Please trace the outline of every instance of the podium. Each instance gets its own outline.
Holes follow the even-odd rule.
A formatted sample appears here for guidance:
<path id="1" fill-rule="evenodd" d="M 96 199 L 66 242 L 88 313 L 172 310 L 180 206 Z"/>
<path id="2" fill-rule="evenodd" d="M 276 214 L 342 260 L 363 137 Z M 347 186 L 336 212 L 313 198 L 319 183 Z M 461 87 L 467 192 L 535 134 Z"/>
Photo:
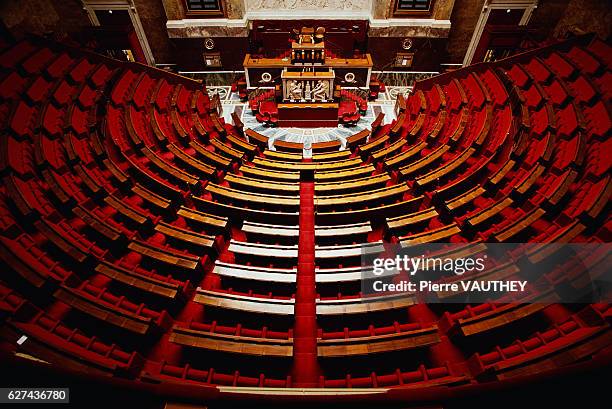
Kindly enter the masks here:
<path id="1" fill-rule="evenodd" d="M 324 71 L 294 71 L 284 70 L 281 75 L 282 82 L 283 98 L 283 102 L 325 102 L 333 100 L 333 94 L 335 74 L 333 70 L 329 69 Z"/>
<path id="2" fill-rule="evenodd" d="M 305 128 L 328 127 L 336 127 L 338 123 L 338 103 L 326 103 L 313 102 L 309 103 L 282 103 L 278 104 L 278 125 L 282 127 L 298 127 Z"/>

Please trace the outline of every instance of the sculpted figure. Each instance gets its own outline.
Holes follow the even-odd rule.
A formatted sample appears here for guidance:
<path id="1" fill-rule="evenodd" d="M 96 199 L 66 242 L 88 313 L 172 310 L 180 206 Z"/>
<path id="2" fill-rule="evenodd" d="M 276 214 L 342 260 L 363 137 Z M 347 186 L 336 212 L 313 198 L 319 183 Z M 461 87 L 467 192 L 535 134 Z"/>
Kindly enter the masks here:
<path id="1" fill-rule="evenodd" d="M 329 93 L 329 86 L 328 81 L 318 81 L 318 82 L 314 89 L 313 90 L 313 99 L 318 100 L 326 100 Z"/>
<path id="2" fill-rule="evenodd" d="M 289 89 L 289 95 L 290 99 L 302 99 L 302 86 L 301 82 L 297 81 L 291 81 L 288 83 Z"/>

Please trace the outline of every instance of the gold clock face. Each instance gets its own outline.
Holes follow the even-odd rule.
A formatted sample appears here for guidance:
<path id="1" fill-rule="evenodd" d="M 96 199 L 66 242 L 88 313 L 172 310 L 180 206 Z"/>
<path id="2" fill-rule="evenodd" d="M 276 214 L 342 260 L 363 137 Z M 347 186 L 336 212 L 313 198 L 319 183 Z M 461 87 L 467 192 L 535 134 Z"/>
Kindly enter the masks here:
<path id="1" fill-rule="evenodd" d="M 402 42 L 402 48 L 405 50 L 410 50 L 413 44 L 412 40 L 409 38 L 405 38 Z"/>
<path id="2" fill-rule="evenodd" d="M 204 40 L 204 45 L 207 50 L 211 50 L 215 47 L 215 43 L 213 39 L 212 38 L 208 38 Z"/>

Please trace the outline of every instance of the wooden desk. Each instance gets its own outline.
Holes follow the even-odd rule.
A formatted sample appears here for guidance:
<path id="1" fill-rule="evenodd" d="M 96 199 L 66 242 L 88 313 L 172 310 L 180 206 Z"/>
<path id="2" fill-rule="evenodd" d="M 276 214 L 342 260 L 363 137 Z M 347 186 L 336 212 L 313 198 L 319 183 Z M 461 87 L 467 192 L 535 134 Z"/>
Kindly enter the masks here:
<path id="1" fill-rule="evenodd" d="M 427 142 L 421 141 L 407 150 L 389 158 L 384 161 L 385 167 L 391 169 L 399 165 L 403 164 L 417 155 L 421 152 L 421 150 L 427 147 Z"/>
<path id="2" fill-rule="evenodd" d="M 441 131 L 445 126 L 448 115 L 447 110 L 441 110 L 437 116 L 435 121 L 430 128 L 428 135 L 426 137 L 428 141 L 432 141 L 436 139 Z"/>
<path id="3" fill-rule="evenodd" d="M 476 213 L 466 219 L 463 225 L 468 228 L 474 229 L 478 226 L 484 223 L 489 223 L 492 218 L 508 207 L 513 204 L 513 200 L 508 197 L 501 199 L 494 203 L 480 210 Z"/>
<path id="4" fill-rule="evenodd" d="M 206 331 L 202 331 L 176 326 L 174 326 L 169 339 L 170 342 L 181 345 L 185 347 L 204 349 L 216 352 L 222 352 L 238 354 L 253 355 L 259 357 L 263 356 L 282 357 L 293 357 L 293 340 L 289 339 L 279 339 L 248 337 L 217 333 Z"/>
<path id="5" fill-rule="evenodd" d="M 373 63 L 370 54 L 366 54 L 360 58 L 333 58 L 328 55 L 321 66 L 325 68 L 333 68 L 337 78 L 344 78 L 345 74 L 350 72 L 355 74 L 355 82 L 354 86 L 361 87 L 368 87 L 367 79 Z M 255 57 L 250 54 L 246 54 L 243 63 L 245 70 L 245 74 L 251 87 L 254 88 L 260 79 L 262 71 L 269 72 L 273 78 L 280 78 L 284 68 L 292 66 L 291 58 L 263 58 Z"/>
<path id="6" fill-rule="evenodd" d="M 305 170 L 320 171 L 349 168 L 358 166 L 363 163 L 360 158 L 351 158 L 346 160 L 342 160 L 330 162 L 285 162 L 268 159 L 258 158 L 254 158 L 253 163 L 257 166 L 269 169 L 278 170 L 287 170 L 298 171 Z"/>
<path id="7" fill-rule="evenodd" d="M 488 281 L 495 280 L 504 280 L 514 276 L 520 272 L 520 268 L 512 262 L 505 262 L 505 263 L 492 267 L 487 268 L 481 272 L 477 272 L 471 275 L 471 280 L 484 280 Z M 457 291 L 436 291 L 437 298 L 441 300 L 450 299 L 458 295 L 465 294 L 466 292 L 460 284 Z M 454 275 L 454 276 L 445 277 L 439 282 L 448 283 L 452 283 L 462 281 L 463 277 Z"/>
<path id="8" fill-rule="evenodd" d="M 168 327 L 171 323 L 171 318 L 167 313 L 163 312 L 158 319 L 136 314 L 124 309 L 101 300 L 81 290 L 62 285 L 54 294 L 55 298 L 76 309 L 84 313 L 100 320 L 107 324 L 112 325 L 139 335 L 148 335 L 155 331 Z"/>
<path id="9" fill-rule="evenodd" d="M 217 260 L 214 267 L 213 272 L 221 276 L 232 277 L 247 280 L 282 283 L 295 283 L 296 281 L 297 268 L 286 269 L 266 267 L 262 267 L 246 265 L 222 262 Z"/>
<path id="10" fill-rule="evenodd" d="M 407 114 L 409 119 L 409 114 L 404 113 L 406 112 L 401 112 L 403 113 L 400 113 L 395 122 L 389 131 L 390 135 L 397 136 L 406 122 L 406 118 Z"/>
<path id="11" fill-rule="evenodd" d="M 102 260 L 96 267 L 95 271 L 127 286 L 133 287 L 156 296 L 172 300 L 183 298 L 185 294 L 193 290 L 188 281 L 181 286 L 177 280 L 168 281 L 162 280 L 153 276 L 148 276 L 140 274 L 136 272 L 113 264 Z"/>
<path id="12" fill-rule="evenodd" d="M 244 221 L 241 230 L 246 234 L 248 241 L 265 242 L 272 242 L 272 243 L 288 241 L 292 243 L 296 243 L 299 236 L 299 225 L 284 225 L 264 223 L 260 223 L 249 221 Z"/>
<path id="13" fill-rule="evenodd" d="M 129 176 L 110 159 L 108 158 L 102 161 L 104 166 L 108 169 L 115 180 L 122 186 L 126 186 L 131 184 L 131 180 Z"/>
<path id="14" fill-rule="evenodd" d="M 107 223 L 106 220 L 101 218 L 85 206 L 83 205 L 78 205 L 73 208 L 72 211 L 75 216 L 79 218 L 92 229 L 109 241 L 117 245 L 121 245 L 118 243 L 125 243 L 126 238 L 122 231 Z"/>
<path id="15" fill-rule="evenodd" d="M 300 179 L 300 175 L 299 171 L 281 171 L 264 169 L 259 167 L 244 165 L 242 165 L 239 169 L 240 172 L 246 175 L 256 178 L 260 178 L 270 180 L 275 180 L 287 182 L 298 182 Z"/>
<path id="16" fill-rule="evenodd" d="M 202 122 L 200 117 L 197 112 L 193 112 L 190 114 L 191 118 L 191 122 L 193 125 L 192 130 L 193 128 L 196 132 L 198 137 L 202 140 L 206 140 L 210 139 L 209 134 Z"/>
<path id="17" fill-rule="evenodd" d="M 149 243 L 138 240 L 133 240 L 128 246 L 129 249 L 153 260 L 173 267 L 187 269 L 185 270 L 195 271 L 200 262 L 200 258 L 196 256 L 185 254 L 169 248 L 159 248 Z"/>
<path id="18" fill-rule="evenodd" d="M 183 217 L 188 223 L 192 222 L 200 226 L 204 226 L 213 230 L 219 232 L 225 232 L 228 228 L 228 218 L 215 215 L 208 214 L 200 211 L 181 206 L 177 212 L 177 215 Z"/>
<path id="19" fill-rule="evenodd" d="M 341 151 L 332 152 L 324 153 L 314 153 L 312 156 L 312 160 L 315 162 L 333 161 L 350 159 L 351 153 L 349 150 L 343 150 Z"/>
<path id="20" fill-rule="evenodd" d="M 333 141 L 320 142 L 316 142 L 312 144 L 312 151 L 315 152 L 332 152 L 337 151 L 341 148 L 341 144 L 339 140 L 331 140 Z"/>
<path id="21" fill-rule="evenodd" d="M 372 151 L 380 147 L 385 145 L 388 140 L 390 139 L 388 135 L 383 135 L 371 141 L 370 141 L 366 144 L 360 146 L 358 149 L 364 159 L 370 151 Z"/>
<path id="22" fill-rule="evenodd" d="M 428 222 L 433 218 L 438 216 L 438 214 L 434 207 L 429 207 L 429 208 L 405 215 L 390 218 L 386 218 L 386 225 L 389 230 L 403 229 L 407 227 L 423 223 Z"/>
<path id="23" fill-rule="evenodd" d="M 371 242 L 352 244 L 336 244 L 329 246 L 325 246 L 315 245 L 315 255 L 316 259 L 333 259 L 333 260 L 352 257 L 359 258 L 365 253 L 368 254 L 377 254 L 382 253 L 385 249 L 382 241 L 375 242 Z"/>
<path id="24" fill-rule="evenodd" d="M 35 227 L 47 240 L 63 253 L 74 261 L 80 264 L 85 265 L 92 261 L 94 255 L 90 253 L 91 249 L 79 242 L 74 241 L 70 236 L 66 236 L 65 231 L 55 224 L 44 218 L 33 223 Z"/>
<path id="25" fill-rule="evenodd" d="M 279 151 L 291 153 L 302 153 L 304 148 L 302 143 L 290 142 L 285 141 L 281 140 L 277 140 L 273 143 L 275 148 Z"/>
<path id="26" fill-rule="evenodd" d="M 240 118 L 239 117 L 235 112 L 232 112 L 231 115 L 232 121 L 233 119 L 234 126 L 237 131 L 241 136 L 244 135 L 244 125 Z"/>
<path id="27" fill-rule="evenodd" d="M 143 186 L 137 183 L 132 187 L 131 191 L 153 207 L 162 211 L 167 211 L 174 207 L 173 201 L 162 196 L 150 190 Z"/>
<path id="28" fill-rule="evenodd" d="M 496 379 L 502 381 L 508 379 L 512 379 L 525 374 L 533 374 L 560 368 L 559 362 L 576 362 L 588 360 L 599 351 L 603 349 L 612 342 L 612 334 L 605 325 L 601 327 L 584 328 L 575 334 L 573 333 L 553 342 L 546 344 L 546 348 L 538 348 L 539 353 L 525 353 L 509 359 L 502 360 L 491 365 L 477 363 L 480 356 L 476 355 L 470 359 L 470 366 L 474 369 L 474 373 L 481 379 Z"/>
<path id="29" fill-rule="evenodd" d="M 440 101 L 440 106 L 441 108 L 445 108 L 446 106 L 446 96 L 440 85 L 436 83 L 435 85 L 434 83 L 434 88 L 436 91 L 438 95 L 438 97 Z"/>
<path id="30" fill-rule="evenodd" d="M 311 102 L 303 103 L 280 103 L 277 105 L 278 111 L 278 122 L 279 126 L 292 127 L 303 127 L 307 128 L 328 127 L 336 127 L 338 123 L 338 116 L 339 104 L 334 102 L 333 103 Z"/>
<path id="31" fill-rule="evenodd" d="M 224 156 L 206 149 L 206 147 L 198 142 L 194 140 L 189 142 L 189 146 L 193 148 L 196 152 L 210 164 L 215 167 L 223 169 L 227 169 L 231 166 L 232 160 Z M 213 170 L 214 173 L 214 167 Z"/>
<path id="32" fill-rule="evenodd" d="M 317 355 L 323 358 L 330 357 L 340 357 L 362 355 L 368 355 L 380 353 L 426 347 L 440 342 L 437 326 L 433 327 L 402 332 L 398 332 L 381 335 L 374 335 L 362 337 L 354 337 L 331 339 L 323 339 L 319 338 L 317 342 Z"/>
<path id="33" fill-rule="evenodd" d="M 407 139 L 399 139 L 385 148 L 380 149 L 372 153 L 371 157 L 375 160 L 380 160 L 381 158 L 385 158 L 390 155 L 401 149 L 407 143 Z"/>
<path id="34" fill-rule="evenodd" d="M 473 317 L 457 320 L 455 324 L 450 331 L 451 335 L 463 336 L 465 337 L 484 333 L 510 324 L 533 315 L 541 311 L 550 304 L 538 302 L 538 298 L 551 300 L 560 298 L 556 295 L 547 293 L 542 295 L 526 297 L 521 301 L 530 303 L 526 304 L 520 303 L 512 303 L 503 305 L 499 307 Z"/>
<path id="35" fill-rule="evenodd" d="M 485 105 L 485 119 L 482 124 L 482 126 L 479 130 L 475 139 L 474 143 L 477 147 L 483 145 L 489 134 L 493 118 L 493 109 L 491 105 Z"/>
<path id="36" fill-rule="evenodd" d="M 499 242 L 507 242 L 513 237 L 520 233 L 524 230 L 530 227 L 533 223 L 541 218 L 546 213 L 543 209 L 535 208 L 530 211 L 526 213 L 520 218 L 512 223 L 508 226 L 493 235 L 494 241 Z"/>
<path id="37" fill-rule="evenodd" d="M 268 206 L 273 208 L 278 207 L 293 209 L 299 208 L 300 201 L 299 196 L 284 196 L 270 195 L 259 193 L 252 193 L 226 187 L 212 183 L 208 183 L 205 190 L 216 196 L 221 196 L 230 201 L 230 202 L 235 201 L 249 204 L 250 205 L 256 204 L 260 207 L 264 207 Z"/>
<path id="38" fill-rule="evenodd" d="M 298 253 L 298 245 L 277 245 L 258 243 L 244 242 L 231 239 L 228 251 L 238 254 L 246 255 L 252 257 L 278 258 L 285 259 L 297 259 Z"/>
<path id="39" fill-rule="evenodd" d="M 457 224 L 453 222 L 454 223 L 435 229 L 428 230 L 423 232 L 399 238 L 402 247 L 407 247 L 411 245 L 438 242 L 443 242 L 450 239 L 454 235 L 461 233 L 461 230 Z"/>
<path id="40" fill-rule="evenodd" d="M 424 175 L 417 177 L 414 182 L 417 187 L 422 188 L 431 183 L 450 176 L 455 171 L 465 164 L 470 157 L 474 154 L 475 150 L 474 148 L 468 148 L 455 157 L 451 160 L 446 162 L 440 167 Z"/>
<path id="41" fill-rule="evenodd" d="M 448 200 L 444 201 L 444 206 L 447 211 L 452 214 L 456 210 L 468 204 L 478 197 L 485 193 L 486 191 L 483 187 L 479 186 L 474 186 L 473 188 L 467 191 L 460 195 Z"/>
<path id="42" fill-rule="evenodd" d="M 267 148 L 268 146 L 268 137 L 265 136 L 251 129 L 247 129 L 245 132 L 245 136 L 246 136 L 249 143 L 253 143 L 261 148 Z"/>
<path id="43" fill-rule="evenodd" d="M 179 115 L 177 111 L 171 108 L 170 113 L 171 121 L 174 128 L 177 134 L 180 139 L 186 139 L 190 136 L 189 130 L 186 129 L 181 122 L 179 118 Z"/>
<path id="44" fill-rule="evenodd" d="M 358 178 L 371 176 L 375 169 L 373 165 L 366 165 L 364 166 L 358 166 L 353 168 L 340 170 L 330 171 L 315 171 L 315 187 L 317 182 L 327 182 L 351 179 L 356 179 Z"/>
<path id="45" fill-rule="evenodd" d="M 218 116 L 214 113 L 210 113 L 209 117 L 212 123 L 215 130 L 219 135 L 223 136 L 227 133 Z"/>
<path id="46" fill-rule="evenodd" d="M 464 132 L 468 122 L 469 116 L 469 109 L 464 107 L 461 111 L 459 121 L 457 127 L 453 131 L 450 137 L 450 141 L 455 144 L 460 140 Z"/>
<path id="47" fill-rule="evenodd" d="M 141 151 L 153 165 L 167 176 L 184 187 L 195 189 L 199 184 L 199 179 L 193 175 L 161 159 L 155 152 L 151 151 L 148 147 L 144 147 Z"/>
<path id="48" fill-rule="evenodd" d="M 315 195 L 320 196 L 334 194 L 356 192 L 371 189 L 378 189 L 384 187 L 391 179 L 389 175 L 385 173 L 383 173 L 376 175 L 363 178 L 353 179 L 347 181 L 331 182 L 315 183 Z"/>
<path id="49" fill-rule="evenodd" d="M 539 164 L 532 168 L 519 183 L 515 185 L 513 192 L 519 195 L 523 195 L 528 192 L 545 170 L 545 166 Z"/>
<path id="50" fill-rule="evenodd" d="M 574 182 L 578 176 L 578 173 L 574 170 L 568 168 L 560 177 L 561 181 L 554 187 L 554 190 L 547 190 L 544 195 L 545 197 L 545 201 L 551 206 L 557 206 L 560 202 L 562 198 L 566 195 L 570 187 Z"/>
<path id="51" fill-rule="evenodd" d="M 356 266 L 358 267 L 326 268 L 315 267 L 315 278 L 317 283 L 338 283 L 353 282 L 362 280 L 364 276 L 373 277 L 373 266 Z"/>
<path id="52" fill-rule="evenodd" d="M 136 209 L 129 205 L 124 202 L 124 200 L 117 198 L 113 195 L 109 195 L 103 199 L 106 204 L 112 207 L 122 216 L 128 219 L 133 223 L 138 226 L 152 225 L 152 222 L 145 213 L 143 213 L 140 209 Z"/>
<path id="53" fill-rule="evenodd" d="M 423 195 L 405 201 L 363 209 L 346 211 L 326 212 L 315 212 L 315 222 L 328 225 L 335 224 L 340 224 L 354 222 L 362 222 L 374 216 L 380 217 L 387 216 L 397 216 L 397 215 L 416 211 L 423 199 Z"/>
<path id="54" fill-rule="evenodd" d="M 150 125 L 157 140 L 163 143 L 167 143 L 167 141 L 171 140 L 172 136 L 171 132 L 168 132 L 167 129 L 162 122 L 164 119 L 160 118 L 160 114 L 153 106 L 149 110 Z"/>
<path id="55" fill-rule="evenodd" d="M 468 100 L 464 89 L 462 85 L 457 78 L 453 78 L 452 81 L 453 83 L 457 89 L 460 96 L 461 106 L 465 106 L 468 104 Z"/>
<path id="56" fill-rule="evenodd" d="M 385 114 L 382 112 L 380 112 L 372 123 L 371 126 L 371 133 L 374 134 L 377 132 L 382 125 L 384 120 Z"/>
<path id="57" fill-rule="evenodd" d="M 340 225 L 327 226 L 323 225 L 315 225 L 315 239 L 323 239 L 329 237 L 333 239 L 337 239 L 343 236 L 349 236 L 350 239 L 357 239 L 358 236 L 365 236 L 372 231 L 371 223 L 367 222 L 359 223 Z"/>
<path id="58" fill-rule="evenodd" d="M 490 176 L 487 182 L 487 187 L 497 187 L 500 183 L 515 165 L 517 163 L 513 160 L 509 160 L 503 164 L 494 174 Z"/>
<path id="59" fill-rule="evenodd" d="M 400 168 L 399 172 L 403 179 L 422 169 L 434 163 L 442 158 L 442 156 L 451 148 L 447 145 L 442 145 L 437 148 L 426 155 L 422 157 L 418 160 L 409 165 Z"/>
<path id="60" fill-rule="evenodd" d="M 219 250 L 215 245 L 215 237 L 210 235 L 204 234 L 180 227 L 164 222 L 159 222 L 154 229 L 156 231 L 163 234 L 169 238 L 181 242 L 191 248 L 195 247 L 209 253 L 213 251 L 218 252 Z"/>
<path id="61" fill-rule="evenodd" d="M 352 148 L 359 145 L 363 144 L 371 134 L 370 130 L 366 129 L 363 130 L 347 138 L 347 148 Z"/>
<path id="62" fill-rule="evenodd" d="M 252 178 L 229 173 L 225 176 L 224 181 L 229 183 L 231 187 L 238 186 L 245 190 L 255 192 L 260 192 L 272 194 L 288 195 L 292 196 L 299 195 L 300 187 L 298 183 L 284 183 L 275 181 L 271 182 L 257 178 Z"/>
<path id="63" fill-rule="evenodd" d="M 265 150 L 263 153 L 266 158 L 270 158 L 274 160 L 301 162 L 302 160 L 302 153 L 294 153 L 275 151 L 269 150 Z"/>
<path id="64" fill-rule="evenodd" d="M 359 207 L 364 207 L 367 205 L 391 201 L 402 196 L 409 190 L 407 184 L 400 184 L 359 193 L 329 196 L 315 196 L 314 203 L 316 209 L 324 209 L 328 207 L 332 207 L 336 208 L 346 206 L 359 205 Z"/>
<path id="65" fill-rule="evenodd" d="M 415 304 L 416 300 L 413 294 L 400 294 L 402 295 L 380 296 L 376 296 L 360 298 L 335 299 L 327 300 L 316 299 L 316 311 L 317 315 L 334 315 L 357 314 L 363 314 L 405 308 Z"/>
<path id="66" fill-rule="evenodd" d="M 171 143 L 167 145 L 168 150 L 172 153 L 177 160 L 199 173 L 199 176 L 205 179 L 211 178 L 215 173 L 215 169 L 207 164 L 194 157 L 191 156 L 184 151 L 180 148 Z M 195 142 L 191 141 L 190 144 Z"/>
<path id="67" fill-rule="evenodd" d="M 246 219 L 253 221 L 260 222 L 269 223 L 273 222 L 294 225 L 298 222 L 299 216 L 299 212 L 296 211 L 292 212 L 282 211 L 262 210 L 243 207 L 235 205 L 217 202 L 208 200 L 192 195 L 191 197 L 196 207 L 205 211 L 213 213 L 216 215 L 221 215 L 229 217 L 234 222 L 242 221 Z"/>
<path id="68" fill-rule="evenodd" d="M 230 134 L 229 133 L 226 137 L 229 142 L 239 150 L 247 154 L 248 157 L 252 156 L 257 149 L 257 146 L 249 143 L 241 139 Z M 267 141 L 266 144 L 267 147 Z"/>
<path id="69" fill-rule="evenodd" d="M 240 161 L 244 158 L 245 154 L 243 151 L 237 150 L 225 144 L 221 141 L 215 138 L 211 138 L 209 141 L 210 144 L 215 147 L 215 149 L 222 152 L 235 160 Z"/>
<path id="70" fill-rule="evenodd" d="M 397 98 L 396 96 L 396 101 L 394 109 L 395 111 L 396 117 L 405 112 L 406 108 L 406 101 L 405 97 L 403 93 L 398 93 Z"/>
<path id="71" fill-rule="evenodd" d="M 226 309 L 242 311 L 253 313 L 293 316 L 294 312 L 295 299 L 285 299 L 254 297 L 228 293 L 211 291 L 198 288 L 194 298 L 194 302 L 212 307 Z"/>
<path id="72" fill-rule="evenodd" d="M 562 227 L 556 224 L 552 225 L 555 227 L 555 233 L 547 237 L 548 243 L 543 243 L 540 245 L 531 245 L 525 253 L 527 258 L 531 264 L 537 264 L 545 260 L 559 250 L 559 246 L 556 244 L 572 242 L 575 238 L 586 230 L 586 226 L 577 219 L 569 224 Z"/>
<path id="73" fill-rule="evenodd" d="M 422 113 L 419 113 L 415 121 L 409 131 L 408 134 L 411 138 L 415 138 L 420 132 L 424 123 L 426 116 L 425 112 L 420 112 Z"/>

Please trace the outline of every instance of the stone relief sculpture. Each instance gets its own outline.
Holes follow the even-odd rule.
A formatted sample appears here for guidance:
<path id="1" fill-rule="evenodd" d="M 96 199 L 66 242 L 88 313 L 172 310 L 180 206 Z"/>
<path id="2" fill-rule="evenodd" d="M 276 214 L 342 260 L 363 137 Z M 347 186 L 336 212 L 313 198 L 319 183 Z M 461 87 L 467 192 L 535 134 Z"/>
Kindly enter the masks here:
<path id="1" fill-rule="evenodd" d="M 371 0 L 245 0 L 247 11 L 251 11 L 270 10 L 274 9 L 279 10 L 351 10 L 358 11 L 371 9 Z"/>
<path id="2" fill-rule="evenodd" d="M 298 81 L 290 81 L 289 84 L 289 90 L 288 94 L 290 99 L 298 100 L 302 99 L 302 83 Z"/>
<path id="3" fill-rule="evenodd" d="M 329 90 L 329 86 L 328 81 L 318 81 L 317 85 L 314 88 L 312 92 L 314 101 L 315 100 L 327 100 L 328 98 Z"/>

